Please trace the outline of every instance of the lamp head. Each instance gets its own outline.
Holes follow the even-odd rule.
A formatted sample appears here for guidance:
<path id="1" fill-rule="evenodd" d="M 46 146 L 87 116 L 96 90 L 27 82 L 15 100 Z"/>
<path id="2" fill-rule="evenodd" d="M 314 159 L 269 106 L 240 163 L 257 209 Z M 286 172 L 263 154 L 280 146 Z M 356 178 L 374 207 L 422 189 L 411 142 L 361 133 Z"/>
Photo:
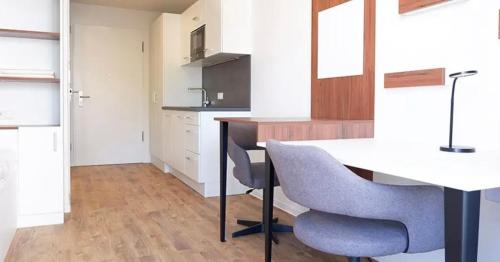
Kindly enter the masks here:
<path id="1" fill-rule="evenodd" d="M 467 71 L 455 73 L 449 75 L 450 78 L 456 78 L 454 79 L 460 78 L 472 76 L 478 74 L 478 71 L 474 70 L 469 70 L 471 71 Z"/>

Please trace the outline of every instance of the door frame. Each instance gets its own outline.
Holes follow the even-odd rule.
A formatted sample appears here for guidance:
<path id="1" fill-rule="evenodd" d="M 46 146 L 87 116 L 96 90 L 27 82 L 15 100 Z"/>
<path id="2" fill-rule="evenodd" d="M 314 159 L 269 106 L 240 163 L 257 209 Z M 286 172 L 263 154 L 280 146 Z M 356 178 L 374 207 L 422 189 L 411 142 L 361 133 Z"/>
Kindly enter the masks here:
<path id="1" fill-rule="evenodd" d="M 60 79 L 60 119 L 63 135 L 63 165 L 64 187 L 64 213 L 71 213 L 71 173 L 70 156 L 70 134 L 71 129 L 70 98 L 71 85 L 70 58 L 70 0 L 60 0 Z"/>

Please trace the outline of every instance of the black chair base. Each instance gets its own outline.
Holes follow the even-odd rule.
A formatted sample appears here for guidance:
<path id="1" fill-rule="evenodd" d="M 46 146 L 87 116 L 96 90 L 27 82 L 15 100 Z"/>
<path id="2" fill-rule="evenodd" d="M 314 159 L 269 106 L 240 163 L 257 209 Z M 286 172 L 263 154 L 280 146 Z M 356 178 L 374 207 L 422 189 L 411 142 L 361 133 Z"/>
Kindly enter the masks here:
<path id="1" fill-rule="evenodd" d="M 357 257 L 349 257 L 348 260 L 350 262 L 361 262 L 361 258 Z M 372 258 L 368 258 L 367 257 L 368 261 L 372 262 L 376 260 L 374 260 L 370 259 Z"/>
<path id="2" fill-rule="evenodd" d="M 238 225 L 248 226 L 245 229 L 232 233 L 232 237 L 235 238 L 239 237 L 253 234 L 264 233 L 264 225 L 263 223 L 258 221 L 242 220 L 237 220 Z M 272 232 L 281 233 L 281 232 L 288 233 L 293 233 L 293 227 L 291 226 L 286 225 L 278 224 L 278 218 L 273 218 Z M 279 240 L 277 239 L 275 235 L 273 235 L 273 241 L 277 244 L 279 244 Z"/>

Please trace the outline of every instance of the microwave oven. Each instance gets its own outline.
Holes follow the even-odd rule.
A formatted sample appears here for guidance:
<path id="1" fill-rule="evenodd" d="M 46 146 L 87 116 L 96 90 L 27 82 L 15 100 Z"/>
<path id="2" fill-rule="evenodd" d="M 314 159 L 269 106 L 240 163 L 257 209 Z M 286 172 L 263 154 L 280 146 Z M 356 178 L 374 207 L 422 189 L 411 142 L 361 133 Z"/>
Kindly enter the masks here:
<path id="1" fill-rule="evenodd" d="M 205 25 L 203 25 L 191 33 L 191 42 L 190 47 L 191 45 L 190 55 L 191 59 L 189 60 L 192 62 L 205 58 Z"/>

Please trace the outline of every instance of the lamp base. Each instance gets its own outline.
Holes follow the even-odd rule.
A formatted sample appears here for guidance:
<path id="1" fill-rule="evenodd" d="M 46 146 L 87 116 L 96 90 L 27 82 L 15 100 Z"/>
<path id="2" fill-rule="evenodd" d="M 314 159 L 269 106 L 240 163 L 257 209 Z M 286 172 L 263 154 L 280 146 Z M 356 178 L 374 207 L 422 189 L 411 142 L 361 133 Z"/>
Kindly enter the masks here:
<path id="1" fill-rule="evenodd" d="M 462 146 L 451 146 L 453 147 L 445 146 L 441 146 L 440 149 L 440 151 L 446 152 L 459 153 L 475 153 L 476 151 L 474 147 Z"/>

